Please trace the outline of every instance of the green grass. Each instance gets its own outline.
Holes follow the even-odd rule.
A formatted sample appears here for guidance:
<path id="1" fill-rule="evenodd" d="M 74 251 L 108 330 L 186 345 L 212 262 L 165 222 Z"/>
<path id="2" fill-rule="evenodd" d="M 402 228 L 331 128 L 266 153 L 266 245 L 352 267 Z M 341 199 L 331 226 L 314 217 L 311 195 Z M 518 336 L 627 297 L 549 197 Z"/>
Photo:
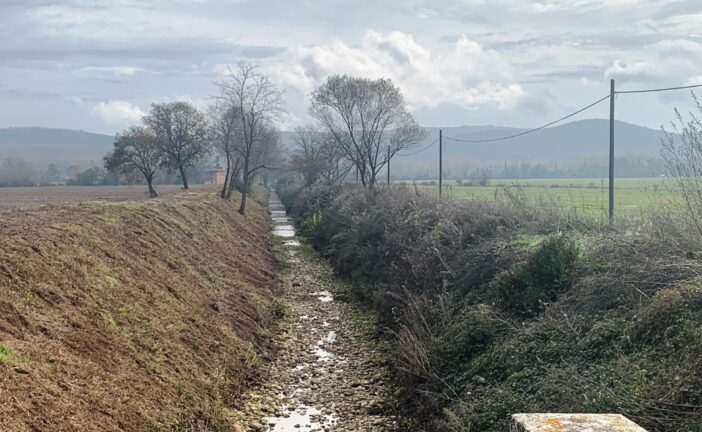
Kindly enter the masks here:
<path id="1" fill-rule="evenodd" d="M 510 194 L 521 196 L 528 202 L 538 205 L 548 205 L 577 216 L 583 216 L 599 219 L 606 219 L 608 212 L 608 179 L 582 179 L 530 179 L 526 180 L 498 179 L 490 180 L 487 186 L 478 186 L 460 185 L 454 180 L 444 181 L 444 195 L 457 200 L 468 199 L 495 201 L 507 201 Z M 669 206 L 679 200 L 679 196 L 670 180 L 659 178 L 641 178 L 637 179 L 615 179 L 615 215 L 627 217 L 643 217 L 653 209 Z M 420 180 L 413 182 L 421 190 L 438 195 L 438 185 L 430 184 L 433 180 Z"/>
<path id="2" fill-rule="evenodd" d="M 9 364 L 11 363 L 14 356 L 13 350 L 8 346 L 4 344 L 0 344 L 0 364 Z"/>

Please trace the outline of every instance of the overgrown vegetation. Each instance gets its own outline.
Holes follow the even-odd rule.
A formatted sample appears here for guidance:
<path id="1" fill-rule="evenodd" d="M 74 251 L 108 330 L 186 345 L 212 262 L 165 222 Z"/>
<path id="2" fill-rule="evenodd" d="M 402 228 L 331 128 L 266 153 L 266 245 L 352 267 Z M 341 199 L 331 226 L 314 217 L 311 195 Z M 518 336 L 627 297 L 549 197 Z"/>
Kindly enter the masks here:
<path id="1" fill-rule="evenodd" d="M 331 262 L 339 274 L 354 281 L 356 296 L 379 310 L 379 332 L 395 341 L 395 381 L 400 387 L 403 404 L 416 426 L 435 431 L 504 431 L 510 414 L 517 412 L 616 412 L 626 415 L 651 431 L 701 431 L 702 427 L 702 265 L 695 252 L 700 246 L 686 236 L 677 235 L 670 218 L 641 223 L 617 234 L 587 222 L 564 219 L 555 212 L 530 206 L 517 199 L 504 203 L 442 201 L 404 186 L 368 190 L 347 185 L 302 187 L 294 182 L 280 181 L 278 193 L 313 245 Z"/>

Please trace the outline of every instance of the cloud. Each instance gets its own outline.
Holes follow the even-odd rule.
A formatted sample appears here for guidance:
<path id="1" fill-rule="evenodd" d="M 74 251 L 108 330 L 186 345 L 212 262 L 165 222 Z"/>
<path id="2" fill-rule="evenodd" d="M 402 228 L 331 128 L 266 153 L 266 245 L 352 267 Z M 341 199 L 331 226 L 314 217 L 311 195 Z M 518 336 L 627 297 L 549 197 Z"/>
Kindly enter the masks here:
<path id="1" fill-rule="evenodd" d="M 605 78 L 609 79 L 610 78 L 633 81 L 647 81 L 653 78 L 654 74 L 654 67 L 649 63 L 644 61 L 628 63 L 620 60 L 615 60 L 611 66 L 606 69 L 605 74 Z"/>
<path id="2" fill-rule="evenodd" d="M 526 93 L 521 86 L 512 82 L 512 67 L 495 51 L 483 49 L 478 43 L 463 35 L 451 44 L 445 44 L 432 49 L 417 42 L 412 35 L 396 31 L 385 33 L 367 30 L 357 46 L 334 39 L 323 45 L 311 46 L 301 46 L 289 50 L 287 54 L 266 67 L 277 81 L 306 95 L 330 75 L 345 74 L 375 79 L 383 77 L 391 78 L 402 90 L 411 107 L 432 108 L 444 103 L 452 103 L 467 109 L 486 104 L 495 104 L 499 109 L 512 107 Z"/>
<path id="3" fill-rule="evenodd" d="M 145 70 L 141 68 L 132 66 L 90 66 L 79 69 L 85 72 L 99 74 L 110 74 L 118 76 L 134 76 L 140 72 L 145 72 Z"/>
<path id="4" fill-rule="evenodd" d="M 118 100 L 111 100 L 107 102 L 100 102 L 94 105 L 92 111 L 96 115 L 108 124 L 115 125 L 131 124 L 139 122 L 145 114 L 140 108 L 126 101 Z"/>
<path id="5" fill-rule="evenodd" d="M 690 81 L 692 77 L 699 75 L 699 66 L 702 61 L 702 44 L 693 40 L 683 39 L 667 39 L 651 44 L 645 45 L 636 50 L 632 50 L 613 62 L 605 71 L 605 77 L 625 81 L 638 82 L 654 84 L 663 84 L 667 86 L 674 86 Z"/>

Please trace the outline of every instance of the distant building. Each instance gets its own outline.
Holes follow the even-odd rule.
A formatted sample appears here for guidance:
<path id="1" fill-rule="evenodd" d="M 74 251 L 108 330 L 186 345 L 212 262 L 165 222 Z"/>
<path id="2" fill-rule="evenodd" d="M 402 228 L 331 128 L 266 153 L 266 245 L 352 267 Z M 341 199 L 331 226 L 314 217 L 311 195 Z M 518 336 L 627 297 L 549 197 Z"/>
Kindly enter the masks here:
<path id="1" fill-rule="evenodd" d="M 226 177 L 226 170 L 215 168 L 207 171 L 209 177 L 207 183 L 218 185 L 224 184 Z"/>

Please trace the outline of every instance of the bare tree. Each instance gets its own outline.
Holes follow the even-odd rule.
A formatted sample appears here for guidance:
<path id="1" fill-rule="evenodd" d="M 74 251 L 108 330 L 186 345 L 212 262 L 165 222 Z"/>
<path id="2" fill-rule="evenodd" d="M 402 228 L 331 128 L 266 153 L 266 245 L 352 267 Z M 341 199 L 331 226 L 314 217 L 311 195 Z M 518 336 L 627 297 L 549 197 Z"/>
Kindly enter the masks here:
<path id="1" fill-rule="evenodd" d="M 171 171 L 179 170 L 184 190 L 189 188 L 186 174 L 188 169 L 208 154 L 210 147 L 209 132 L 205 118 L 192 104 L 182 101 L 152 105 L 151 110 L 143 122 L 155 131 L 159 139 L 161 151 L 163 155 L 162 164 Z"/>
<path id="2" fill-rule="evenodd" d="M 154 131 L 144 126 L 133 126 L 122 132 L 117 134 L 113 150 L 104 157 L 105 168 L 112 173 L 125 175 L 129 178 L 141 174 L 146 180 L 150 196 L 155 198 L 157 194 L 153 186 L 153 180 L 158 168 L 162 163 L 162 156 L 159 144 L 159 139 Z"/>
<path id="3" fill-rule="evenodd" d="M 425 136 L 425 131 L 419 126 L 411 113 L 407 110 L 405 101 L 399 89 L 388 79 L 369 80 L 370 79 L 336 75 L 328 78 L 326 82 L 312 93 L 310 113 L 331 136 L 335 144 L 343 154 L 358 170 L 363 186 L 374 188 L 379 171 L 399 152 L 415 145 Z"/>
<path id="4" fill-rule="evenodd" d="M 330 134 L 317 130 L 312 124 L 296 129 L 294 141 L 294 148 L 290 158 L 290 167 L 303 175 L 306 185 L 311 185 L 318 181 L 323 181 L 328 184 L 336 183 L 348 173 L 350 166 L 344 159 L 343 154 L 335 144 Z"/>
<path id="5" fill-rule="evenodd" d="M 239 150 L 241 158 L 242 180 L 242 199 L 239 212 L 245 214 L 247 197 L 250 191 L 256 171 L 267 167 L 262 156 L 270 153 L 269 147 L 278 140 L 272 140 L 271 133 L 276 133 L 272 125 L 278 120 L 282 110 L 282 92 L 278 90 L 268 77 L 260 72 L 256 66 L 242 62 L 235 67 L 229 69 L 227 75 L 219 84 L 220 90 L 239 118 L 241 127 L 241 140 Z"/>
<path id="6" fill-rule="evenodd" d="M 664 128 L 665 137 L 662 142 L 661 155 L 669 175 L 673 178 L 682 196 L 682 202 L 686 215 L 698 234 L 702 239 L 702 111 L 702 104 L 693 93 L 697 114 L 690 112 L 689 119 L 685 120 L 676 108 L 675 113 L 675 121 L 671 122 L 672 131 L 668 132 Z"/>
<path id="7" fill-rule="evenodd" d="M 324 142 L 321 138 L 321 133 L 312 126 L 296 128 L 294 140 L 294 148 L 290 158 L 290 167 L 294 170 L 302 174 L 306 185 L 312 185 L 320 179 L 324 170 L 325 161 L 324 154 Z"/>
<path id="8" fill-rule="evenodd" d="M 329 185 L 338 183 L 348 176 L 348 174 L 353 167 L 353 164 L 348 161 L 341 150 L 335 143 L 333 137 L 328 133 L 323 133 L 321 137 L 323 142 L 322 151 L 322 157 L 324 161 L 323 169 L 321 175 L 324 182 Z"/>
<path id="9" fill-rule="evenodd" d="M 238 185 L 241 174 L 241 153 L 239 147 L 241 140 L 241 125 L 240 118 L 235 107 L 230 104 L 226 98 L 219 98 L 217 102 L 212 108 L 210 112 L 210 118 L 213 138 L 215 147 L 224 155 L 226 162 L 226 173 L 223 185 L 220 194 L 223 199 L 229 199 L 233 191 Z"/>

